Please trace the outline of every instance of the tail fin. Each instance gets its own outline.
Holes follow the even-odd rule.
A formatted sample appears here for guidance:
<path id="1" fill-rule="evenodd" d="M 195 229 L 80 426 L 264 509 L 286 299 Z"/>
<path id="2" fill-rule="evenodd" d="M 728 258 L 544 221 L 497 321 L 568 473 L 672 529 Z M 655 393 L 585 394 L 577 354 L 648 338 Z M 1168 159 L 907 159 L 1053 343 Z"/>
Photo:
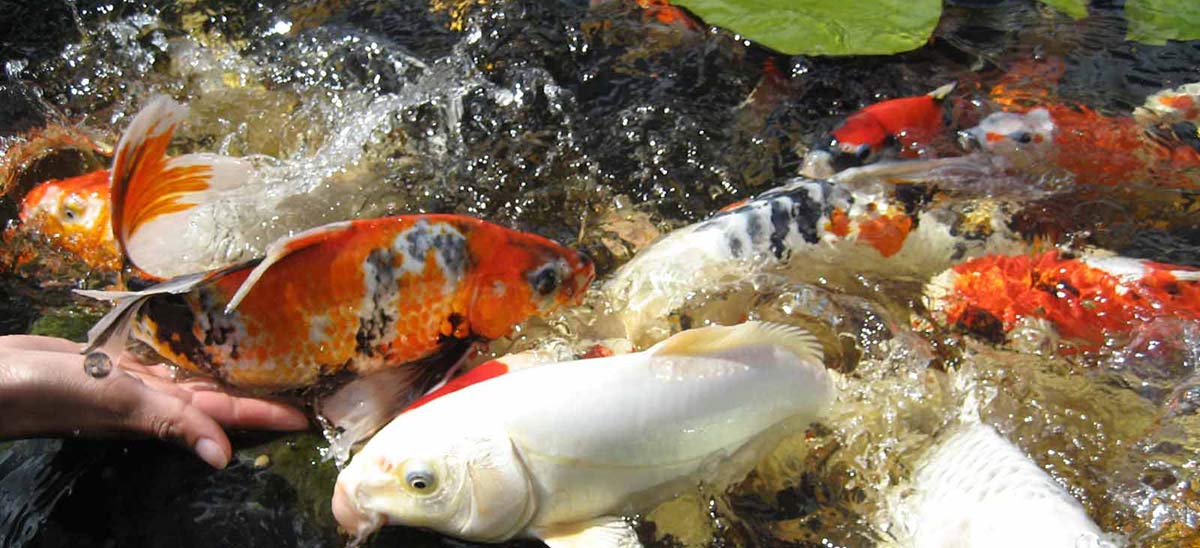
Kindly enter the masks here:
<path id="1" fill-rule="evenodd" d="M 111 175 L 111 187 L 113 234 L 126 260 L 144 273 L 157 278 L 166 277 L 177 261 L 177 239 L 187 221 L 187 213 L 196 206 L 214 200 L 219 191 L 242 186 L 250 175 L 250 164 L 240 159 L 210 154 L 191 154 L 170 158 L 165 155 L 174 131 L 187 115 L 187 108 L 165 96 L 157 96 L 137 114 L 119 142 Z"/>
<path id="2" fill-rule="evenodd" d="M 926 94 L 931 97 L 936 101 L 943 101 L 956 87 L 958 82 L 950 82 Z"/>
<path id="3" fill-rule="evenodd" d="M 155 295 L 168 293 L 175 294 L 187 292 L 200 283 L 219 275 L 223 271 L 216 271 L 212 273 L 199 273 L 175 278 L 142 291 L 108 291 L 74 290 L 79 294 L 93 299 L 115 301 L 115 306 L 88 331 L 88 345 L 82 354 L 88 354 L 98 350 L 104 352 L 115 364 L 124 349 L 132 323 L 141 307 L 148 299 Z"/>

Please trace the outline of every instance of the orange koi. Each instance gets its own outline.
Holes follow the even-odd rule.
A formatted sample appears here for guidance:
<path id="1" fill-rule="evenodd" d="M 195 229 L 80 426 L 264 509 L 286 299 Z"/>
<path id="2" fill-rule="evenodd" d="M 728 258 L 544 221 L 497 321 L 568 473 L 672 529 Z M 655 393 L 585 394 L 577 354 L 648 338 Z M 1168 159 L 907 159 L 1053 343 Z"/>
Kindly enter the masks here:
<path id="1" fill-rule="evenodd" d="M 416 367 L 413 385 L 423 372 L 445 371 L 425 366 L 430 360 L 462 350 L 473 341 L 504 336 L 525 319 L 580 301 L 595 272 L 587 257 L 542 237 L 460 215 L 424 214 L 338 222 L 308 230 L 272 243 L 263 258 L 214 271 L 177 277 L 140 292 L 80 292 L 118 303 L 89 333 L 89 351 L 102 350 L 114 357 L 127 332 L 184 370 L 213 377 L 230 385 L 255 391 L 276 392 L 312 387 L 327 380 Z M 158 98 L 135 117 L 119 144 L 112 171 L 113 234 L 124 257 L 134 268 L 171 261 L 176 244 L 173 237 L 190 209 L 245 179 L 246 165 L 243 160 L 207 154 L 165 155 L 170 138 L 187 111 L 169 98 Z"/>
<path id="2" fill-rule="evenodd" d="M 1200 272 L 1193 268 L 1122 257 L 1071 258 L 1056 251 L 1035 255 L 991 255 L 964 262 L 935 277 L 926 288 L 927 306 L 939 321 L 993 342 L 1003 342 L 1007 334 L 1023 320 L 1047 321 L 1061 337 L 1080 343 L 1083 348 L 1098 348 L 1110 336 L 1124 334 L 1157 318 L 1200 320 Z"/>
<path id="3" fill-rule="evenodd" d="M 46 238 L 49 243 L 78 257 L 91 268 L 112 271 L 120 269 L 120 257 L 112 232 L 109 192 L 109 170 L 98 170 L 80 176 L 41 183 L 29 191 L 22 200 L 19 216 L 23 229 Z"/>

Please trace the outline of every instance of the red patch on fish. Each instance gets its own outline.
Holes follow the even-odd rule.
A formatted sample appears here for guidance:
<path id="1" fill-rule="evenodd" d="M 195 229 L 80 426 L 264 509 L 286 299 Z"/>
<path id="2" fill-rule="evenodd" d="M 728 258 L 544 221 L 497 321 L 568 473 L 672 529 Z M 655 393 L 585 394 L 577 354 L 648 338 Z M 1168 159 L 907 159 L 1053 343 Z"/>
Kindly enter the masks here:
<path id="1" fill-rule="evenodd" d="M 509 372 L 509 367 L 500 360 L 490 360 L 448 381 L 441 387 L 421 397 L 405 408 L 404 412 L 411 411 L 447 394 L 458 391 L 468 386 L 500 376 Z"/>
<path id="2" fill-rule="evenodd" d="M 1062 258 L 1055 250 L 1036 256 L 990 256 L 971 260 L 954 267 L 953 286 L 945 300 L 934 307 L 944 309 L 948 325 L 959 325 L 974 330 L 979 318 L 993 317 L 1001 323 L 1004 332 L 1010 331 L 1021 318 L 1039 318 L 1049 321 L 1061 336 L 1095 347 L 1103 344 L 1106 336 L 1126 332 L 1155 318 L 1168 317 L 1190 320 L 1200 319 L 1200 283 L 1179 280 L 1171 271 L 1192 269 L 1158 263 L 1142 262 L 1148 273 L 1137 280 L 1125 281 L 1104 270 L 1089 265 L 1083 260 Z"/>
<path id="3" fill-rule="evenodd" d="M 917 147 L 929 144 L 941 134 L 943 127 L 943 114 L 940 102 L 927 94 L 883 101 L 864 108 L 848 116 L 843 123 L 830 133 L 842 149 L 866 145 L 876 152 L 880 151 L 889 138 L 897 139 L 901 143 L 903 155 L 914 155 Z"/>

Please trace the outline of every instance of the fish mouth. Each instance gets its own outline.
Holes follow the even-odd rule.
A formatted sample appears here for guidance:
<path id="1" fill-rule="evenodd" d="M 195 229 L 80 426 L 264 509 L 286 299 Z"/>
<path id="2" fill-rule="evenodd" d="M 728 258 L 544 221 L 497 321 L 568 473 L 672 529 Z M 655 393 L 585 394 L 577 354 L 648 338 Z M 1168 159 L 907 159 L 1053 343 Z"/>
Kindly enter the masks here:
<path id="1" fill-rule="evenodd" d="M 343 482 L 338 482 L 335 487 L 331 505 L 335 519 L 346 532 L 354 536 L 357 541 L 361 541 L 374 532 L 382 528 L 385 520 L 383 514 L 376 512 L 366 512 L 357 505 L 355 497 L 351 496 Z"/>

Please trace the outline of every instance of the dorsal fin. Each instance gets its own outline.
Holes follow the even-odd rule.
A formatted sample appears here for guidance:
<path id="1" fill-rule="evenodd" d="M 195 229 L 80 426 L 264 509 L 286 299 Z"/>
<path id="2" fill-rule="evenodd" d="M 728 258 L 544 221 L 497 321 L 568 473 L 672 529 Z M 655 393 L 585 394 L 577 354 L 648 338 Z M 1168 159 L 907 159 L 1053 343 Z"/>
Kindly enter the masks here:
<path id="1" fill-rule="evenodd" d="M 333 235 L 338 234 L 350 229 L 353 225 L 353 221 L 339 221 L 303 231 L 288 237 L 281 238 L 270 245 L 263 260 L 254 268 L 235 293 L 226 306 L 225 313 L 230 313 L 236 308 L 266 271 L 273 265 L 285 257 L 297 251 L 323 242 Z"/>
<path id="2" fill-rule="evenodd" d="M 187 115 L 187 108 L 165 96 L 157 96 L 136 115 L 120 140 L 111 172 L 111 191 L 113 234 L 125 258 L 137 268 L 149 275 L 162 278 L 177 265 L 178 237 L 187 221 L 187 212 L 196 206 L 214 200 L 217 191 L 241 186 L 250 176 L 250 163 L 240 159 L 211 154 L 191 154 L 170 158 L 165 155 L 174 131 Z"/>
<path id="3" fill-rule="evenodd" d="M 933 90 L 926 94 L 936 101 L 943 101 L 956 87 L 958 82 L 951 82 Z"/>
<path id="4" fill-rule="evenodd" d="M 819 343 L 813 335 L 803 328 L 782 324 L 757 321 L 750 321 L 734 326 L 711 326 L 683 331 L 659 343 L 652 351 L 656 355 L 676 355 L 693 356 L 710 354 L 749 345 L 772 344 L 786 348 L 802 360 L 823 361 L 823 352 Z"/>

